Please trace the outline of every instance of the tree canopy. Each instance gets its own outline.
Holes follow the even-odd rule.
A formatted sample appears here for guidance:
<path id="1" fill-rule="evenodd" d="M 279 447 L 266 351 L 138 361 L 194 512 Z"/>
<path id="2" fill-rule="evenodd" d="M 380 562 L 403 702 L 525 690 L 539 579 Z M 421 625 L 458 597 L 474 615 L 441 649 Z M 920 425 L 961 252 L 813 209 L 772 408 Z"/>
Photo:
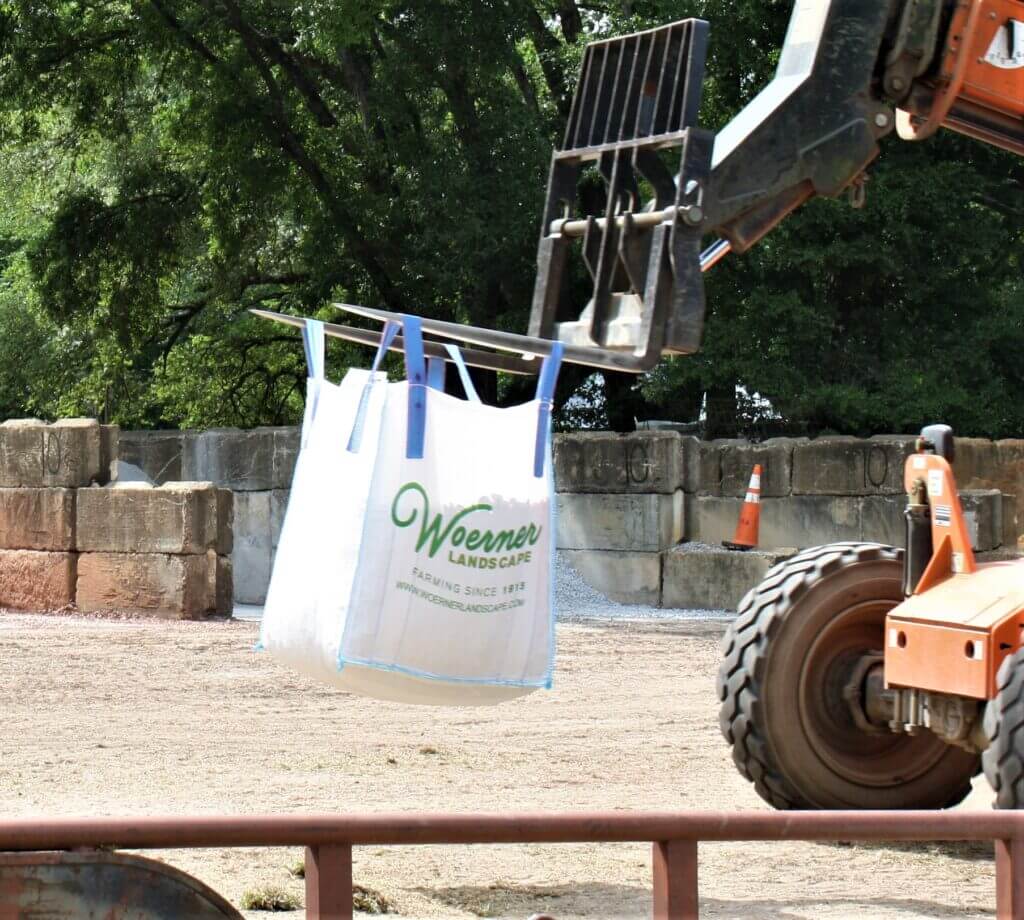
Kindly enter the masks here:
<path id="1" fill-rule="evenodd" d="M 565 120 L 584 43 L 694 15 L 710 20 L 712 43 L 702 123 L 718 129 L 772 76 L 790 6 L 766 0 L 609 3 L 568 0 L 83 0 L 1 0 L 0 10 L 0 314 L 0 411 L 7 415 L 94 414 L 127 426 L 248 425 L 297 421 L 305 372 L 296 335 L 246 314 L 255 305 L 332 319 L 331 298 L 518 331 L 524 330 L 535 274 L 534 257 L 550 152 Z M 724 261 L 710 278 L 708 340 L 700 356 L 666 362 L 640 382 L 608 376 L 605 387 L 611 423 L 625 426 L 633 416 L 691 418 L 705 397 L 716 434 L 736 428 L 735 386 L 763 394 L 793 431 L 903 431 L 942 418 L 966 433 L 1005 435 L 1024 431 L 1024 374 L 1017 359 L 1024 341 L 1024 166 L 1010 155 L 949 133 L 926 144 L 887 143 L 862 211 L 833 200 L 811 203 L 746 256 Z M 340 344 L 330 348 L 332 372 L 367 359 L 364 350 Z M 515 398 L 515 384 L 504 380 L 497 397 Z"/>

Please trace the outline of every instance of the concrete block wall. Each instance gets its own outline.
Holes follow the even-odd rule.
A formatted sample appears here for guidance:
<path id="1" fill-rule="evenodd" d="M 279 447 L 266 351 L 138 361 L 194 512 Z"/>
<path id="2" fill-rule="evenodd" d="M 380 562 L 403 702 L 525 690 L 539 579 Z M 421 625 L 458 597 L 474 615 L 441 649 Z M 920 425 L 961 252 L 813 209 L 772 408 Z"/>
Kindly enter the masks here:
<path id="1" fill-rule="evenodd" d="M 146 486 L 124 487 L 111 482 L 118 458 L 118 428 L 74 418 L 48 425 L 34 420 L 12 420 L 0 425 L 0 608 L 43 611 L 75 607 L 86 612 L 119 611 L 182 618 L 199 618 L 211 614 L 230 614 L 232 606 L 230 569 L 232 494 L 205 483 L 176 483 L 156 489 Z"/>
<path id="2" fill-rule="evenodd" d="M 605 432 L 556 435 L 554 459 L 558 512 L 557 544 L 566 559 L 596 588 L 619 602 L 681 606 L 732 606 L 775 562 L 800 548 L 841 540 L 868 540 L 897 545 L 903 544 L 903 463 L 914 447 L 915 437 L 773 439 L 757 444 L 739 440 L 706 442 L 673 432 L 651 431 L 622 436 Z M 246 604 L 263 604 L 300 441 L 297 427 L 167 432 L 120 432 L 120 459 L 140 468 L 158 484 L 184 479 L 208 480 L 235 493 L 233 556 L 235 601 Z M 999 442 L 958 439 L 956 469 L 975 547 L 981 552 L 1015 550 L 1024 488 L 1024 440 Z M 685 543 L 715 547 L 732 536 L 754 464 L 763 465 L 761 535 L 762 553 L 716 559 L 714 551 L 692 552 Z"/>
<path id="3" fill-rule="evenodd" d="M 844 540 L 872 541 L 901 546 L 904 539 L 903 461 L 914 451 L 915 437 L 775 439 L 756 444 L 740 440 L 703 441 L 671 432 L 645 432 L 624 436 L 606 433 L 563 434 L 555 438 L 555 469 L 558 504 L 558 545 L 565 557 L 592 586 L 618 602 L 679 607 L 730 608 L 777 562 L 806 547 Z M 957 462 L 962 487 L 961 498 L 975 550 L 982 552 L 1017 550 L 1018 500 L 1002 488 L 1018 481 L 1024 491 L 1024 442 L 967 442 Z M 762 465 L 760 551 L 732 554 L 720 546 L 733 535 L 754 464 Z"/>
<path id="4" fill-rule="evenodd" d="M 226 428 L 201 431 L 152 432 L 146 431 L 122 432 L 120 439 L 120 459 L 139 468 L 158 484 L 184 480 L 208 481 L 234 493 L 233 549 L 231 555 L 234 601 L 241 604 L 261 605 L 266 597 L 274 551 L 277 545 L 299 447 L 299 429 L 295 427 L 264 427 L 251 430 Z"/>

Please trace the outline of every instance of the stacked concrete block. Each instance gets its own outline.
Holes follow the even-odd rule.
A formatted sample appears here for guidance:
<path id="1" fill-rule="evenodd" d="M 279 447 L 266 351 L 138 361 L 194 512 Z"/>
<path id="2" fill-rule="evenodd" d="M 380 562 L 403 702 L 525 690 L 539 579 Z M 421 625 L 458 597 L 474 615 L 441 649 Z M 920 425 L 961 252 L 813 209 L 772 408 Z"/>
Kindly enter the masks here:
<path id="1" fill-rule="evenodd" d="M 759 545 L 766 548 L 785 546 L 804 547 L 843 540 L 857 540 L 862 538 L 861 500 L 834 496 L 796 496 L 785 498 L 767 498 L 761 500 Z M 744 499 L 709 496 L 687 497 L 685 537 L 689 541 L 717 545 L 733 537 Z"/>
<path id="2" fill-rule="evenodd" d="M 5 421 L 0 427 L 0 488 L 44 488 L 53 487 L 74 488 L 89 485 L 102 479 L 101 469 L 103 453 L 101 426 L 95 420 L 81 419 L 69 419 L 50 424 L 33 419 Z"/>
<path id="3" fill-rule="evenodd" d="M 282 531 L 290 497 L 290 490 L 284 489 L 271 491 L 270 508 L 270 519 L 272 551 L 276 554 Z"/>
<path id="4" fill-rule="evenodd" d="M 206 483 L 169 483 L 160 488 L 80 489 L 77 499 L 76 545 L 79 555 L 76 597 L 79 608 L 86 612 L 118 610 L 169 618 L 196 619 L 211 615 L 231 615 L 232 597 L 224 582 L 231 570 L 233 494 Z"/>
<path id="5" fill-rule="evenodd" d="M 684 515 L 684 457 L 682 440 L 676 432 L 645 432 L 622 436 L 610 433 L 562 435 L 556 439 L 554 453 L 557 533 L 555 542 L 565 558 L 591 586 L 616 602 L 631 604 L 659 604 L 661 599 L 661 574 L 662 552 L 682 540 Z"/>
<path id="6" fill-rule="evenodd" d="M 712 442 L 703 441 L 693 436 L 683 436 L 681 440 L 683 467 L 683 486 L 685 494 L 712 495 L 720 495 L 722 480 L 722 441 Z"/>
<path id="7" fill-rule="evenodd" d="M 0 608 L 42 611 L 62 609 L 74 604 L 77 567 L 76 540 L 76 490 L 109 478 L 110 462 L 108 451 L 116 439 L 116 428 L 102 427 L 94 420 L 74 419 L 48 424 L 35 420 L 10 420 L 0 425 Z"/>
<path id="8" fill-rule="evenodd" d="M 185 480 L 207 481 L 235 493 L 233 567 L 235 601 L 258 606 L 264 602 L 298 451 L 300 433 L 298 427 L 264 427 L 251 430 L 227 428 L 202 431 L 121 433 L 121 459 L 140 468 L 157 483 Z"/>
<path id="9" fill-rule="evenodd" d="M 214 482 L 219 486 L 238 492 L 257 492 L 289 488 L 299 448 L 299 429 L 292 427 L 265 427 L 251 430 L 229 429 L 216 429 L 200 432 L 189 432 L 183 440 L 182 459 L 182 478 Z"/>
<path id="10" fill-rule="evenodd" d="M 121 432 L 119 442 L 119 459 L 140 469 L 157 485 L 182 480 L 182 458 L 184 441 L 192 433 L 177 431 L 134 431 L 132 432 Z"/>
<path id="11" fill-rule="evenodd" d="M 903 473 L 906 458 L 915 451 L 915 436 L 880 436 L 872 438 L 830 437 L 815 439 L 775 439 L 757 444 L 739 440 L 703 442 L 691 437 L 683 437 L 684 540 L 716 547 L 733 535 L 753 465 L 763 466 L 759 545 L 770 554 L 787 547 L 804 547 L 845 540 L 875 541 L 901 547 L 905 538 Z M 974 548 L 987 554 L 1001 547 L 1016 549 L 1019 507 L 1010 490 L 1024 490 L 1024 441 L 990 442 L 977 439 L 958 439 L 955 469 Z M 663 578 L 663 604 L 715 607 L 755 583 L 766 562 L 750 555 L 746 561 L 718 552 L 692 553 L 686 546 L 665 555 Z"/>
<path id="12" fill-rule="evenodd" d="M 820 438 L 798 444 L 794 450 L 792 476 L 792 494 L 846 496 L 887 495 L 903 493 L 904 460 L 914 452 L 916 438 L 900 436 L 885 436 L 866 439 L 847 437 Z"/>
<path id="13" fill-rule="evenodd" d="M 279 530 L 276 526 L 275 509 L 286 504 L 299 448 L 299 429 L 294 427 L 265 427 L 247 431 L 236 429 L 217 429 L 198 433 L 190 432 L 183 442 L 182 467 L 184 477 L 208 480 L 235 493 L 234 551 L 232 559 L 234 575 L 234 596 L 238 603 L 260 605 L 265 601 Z"/>
<path id="14" fill-rule="evenodd" d="M 264 602 L 269 584 L 275 548 L 271 513 L 272 491 L 235 491 L 235 513 L 236 527 L 233 560 L 236 582 L 236 600 L 241 604 L 258 605 Z"/>
<path id="15" fill-rule="evenodd" d="M 696 544 L 684 544 L 664 553 L 663 587 L 662 606 L 669 608 L 726 610 L 735 610 L 748 590 L 761 582 L 773 566 L 794 554 L 795 550 L 778 549 L 773 551 L 755 550 L 747 552 L 732 552 L 722 547 L 707 546 Z"/>
<path id="16" fill-rule="evenodd" d="M 746 494 L 754 465 L 762 465 L 761 494 L 763 498 L 784 497 L 790 495 L 794 452 L 798 444 L 805 442 L 790 439 L 779 438 L 757 443 L 738 441 L 714 442 L 719 448 L 721 475 L 717 495 L 742 498 Z"/>

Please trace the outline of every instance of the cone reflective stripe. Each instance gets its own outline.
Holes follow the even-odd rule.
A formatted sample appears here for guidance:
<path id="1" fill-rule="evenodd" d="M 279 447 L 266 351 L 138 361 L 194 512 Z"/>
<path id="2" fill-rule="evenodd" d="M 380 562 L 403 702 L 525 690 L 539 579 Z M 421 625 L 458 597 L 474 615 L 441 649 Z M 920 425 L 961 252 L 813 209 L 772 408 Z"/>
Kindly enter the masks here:
<path id="1" fill-rule="evenodd" d="M 732 541 L 724 541 L 723 545 L 731 549 L 748 550 L 758 545 L 762 469 L 761 465 L 755 465 L 742 508 L 735 535 Z"/>

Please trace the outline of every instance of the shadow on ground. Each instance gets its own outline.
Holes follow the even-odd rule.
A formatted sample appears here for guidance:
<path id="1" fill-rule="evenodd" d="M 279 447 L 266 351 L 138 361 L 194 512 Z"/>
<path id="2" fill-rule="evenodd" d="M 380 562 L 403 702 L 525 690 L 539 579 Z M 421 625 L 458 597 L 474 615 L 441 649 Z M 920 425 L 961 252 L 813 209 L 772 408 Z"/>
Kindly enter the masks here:
<path id="1" fill-rule="evenodd" d="M 650 917 L 652 893 L 645 886 L 596 883 L 556 885 L 528 885 L 497 882 L 489 885 L 414 889 L 417 893 L 479 917 L 500 920 L 524 920 L 534 914 L 546 914 L 558 920 L 573 920 L 577 918 L 646 918 Z M 725 900 L 701 896 L 699 916 L 748 920 L 828 918 L 862 917 L 911 918 L 964 918 L 964 909 L 922 898 L 881 898 L 875 899 L 833 898 Z M 994 910 L 979 908 L 973 916 L 994 915 Z"/>
<path id="2" fill-rule="evenodd" d="M 942 856 L 971 861 L 990 862 L 994 860 L 994 845 L 992 841 L 928 841 L 924 842 L 906 841 L 859 841 L 855 843 L 844 842 L 820 844 L 832 848 L 855 848 L 867 850 Z"/>

